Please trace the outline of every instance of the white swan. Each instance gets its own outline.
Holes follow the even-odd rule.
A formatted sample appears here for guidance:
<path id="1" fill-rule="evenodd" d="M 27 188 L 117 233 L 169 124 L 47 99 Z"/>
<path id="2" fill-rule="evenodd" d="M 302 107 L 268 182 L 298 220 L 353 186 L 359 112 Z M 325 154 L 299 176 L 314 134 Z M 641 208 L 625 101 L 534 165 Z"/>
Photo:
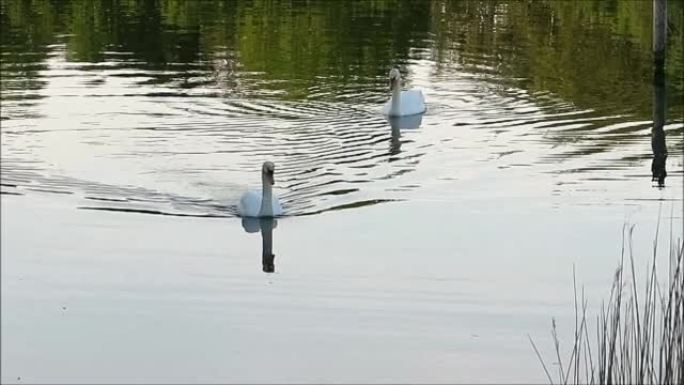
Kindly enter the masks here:
<path id="1" fill-rule="evenodd" d="M 243 217 L 272 217 L 282 215 L 283 211 L 278 199 L 272 192 L 272 187 L 275 183 L 274 179 L 275 165 L 268 161 L 263 163 L 262 170 L 262 190 L 250 190 L 243 194 L 237 208 L 238 214 Z"/>
<path id="2" fill-rule="evenodd" d="M 401 74 L 396 68 L 392 68 L 389 74 L 390 90 L 393 92 L 390 100 L 386 102 L 383 108 L 383 114 L 390 116 L 405 116 L 419 114 L 425 112 L 426 109 L 422 92 L 419 90 L 413 90 L 401 91 Z"/>

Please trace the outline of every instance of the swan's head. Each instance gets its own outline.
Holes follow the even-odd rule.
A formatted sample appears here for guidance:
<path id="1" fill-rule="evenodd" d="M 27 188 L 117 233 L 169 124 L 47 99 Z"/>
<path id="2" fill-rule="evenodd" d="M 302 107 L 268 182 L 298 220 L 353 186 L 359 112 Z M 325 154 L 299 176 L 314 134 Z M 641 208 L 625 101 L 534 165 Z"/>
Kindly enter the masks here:
<path id="1" fill-rule="evenodd" d="M 264 182 L 268 182 L 271 186 L 275 184 L 274 175 L 275 170 L 275 166 L 272 162 L 268 161 L 267 161 L 263 163 L 262 170 L 262 179 Z"/>
<path id="2" fill-rule="evenodd" d="M 400 86 L 401 76 L 401 75 L 398 69 L 394 68 L 392 68 L 389 73 L 389 78 L 390 90 L 393 90 L 392 91 Z"/>

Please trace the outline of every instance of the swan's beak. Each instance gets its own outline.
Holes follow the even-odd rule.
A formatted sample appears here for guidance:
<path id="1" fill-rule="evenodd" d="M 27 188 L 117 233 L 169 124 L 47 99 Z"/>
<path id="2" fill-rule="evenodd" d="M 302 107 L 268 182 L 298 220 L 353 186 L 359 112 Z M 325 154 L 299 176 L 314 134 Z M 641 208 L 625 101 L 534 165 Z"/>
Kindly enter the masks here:
<path id="1" fill-rule="evenodd" d="M 269 172 L 268 175 L 268 181 L 269 181 L 271 185 L 275 185 L 274 173 L 273 172 Z"/>
<path id="2" fill-rule="evenodd" d="M 395 80 L 394 78 L 390 78 L 389 81 L 389 85 L 390 91 L 393 91 L 395 87 Z"/>

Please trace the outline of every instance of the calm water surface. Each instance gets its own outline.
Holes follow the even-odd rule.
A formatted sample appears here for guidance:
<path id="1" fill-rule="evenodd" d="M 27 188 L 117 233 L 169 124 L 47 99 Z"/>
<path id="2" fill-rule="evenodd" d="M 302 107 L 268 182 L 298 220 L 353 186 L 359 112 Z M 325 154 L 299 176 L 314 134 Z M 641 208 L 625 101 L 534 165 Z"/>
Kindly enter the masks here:
<path id="1" fill-rule="evenodd" d="M 74 209 L 122 211 L 133 222 L 140 214 L 227 217 L 228 225 L 263 234 L 263 271 L 274 269 L 268 259 L 273 224 L 239 222 L 234 204 L 247 186 L 258 186 L 261 162 L 271 159 L 277 166 L 275 187 L 286 212 L 275 233 L 286 239 L 288 220 L 301 232 L 315 233 L 321 223 L 404 223 L 412 227 L 418 218 L 429 218 L 429 228 L 448 228 L 461 218 L 480 226 L 479 242 L 515 240 L 515 226 L 532 228 L 554 220 L 561 232 L 582 234 L 593 216 L 613 219 L 618 235 L 623 218 L 640 209 L 654 225 L 659 208 L 681 230 L 683 150 L 684 41 L 681 3 L 672 2 L 670 43 L 663 84 L 655 86 L 651 50 L 650 2 L 504 2 L 450 1 L 277 2 L 229 1 L 2 1 L 0 8 L 2 63 L 2 199 L 47 200 Z M 389 96 L 387 73 L 394 65 L 401 70 L 406 88 L 421 88 L 427 100 L 428 112 L 412 119 L 386 120 L 379 111 Z M 440 244 L 446 254 L 456 246 L 444 240 L 458 235 L 406 235 L 402 248 L 406 260 L 429 253 Z M 596 255 L 597 238 L 568 237 L 575 253 Z M 333 259 L 332 279 L 354 271 L 354 263 Z M 485 285 L 486 262 L 480 268 L 459 277 Z M 663 135 L 653 135 L 654 109 L 664 111 Z M 338 237 L 373 249 L 374 243 L 341 232 Z M 325 245 L 325 235 L 318 235 L 296 251 Z M 393 380 L 361 371 L 366 377 L 331 377 L 348 380 Z M 518 277 L 540 280 L 542 270 L 520 270 Z M 529 288 L 502 300 L 497 306 L 512 306 Z M 660 187 L 653 174 L 662 175 L 663 145 L 668 154 L 664 164 L 667 174 Z M 573 260 L 560 258 L 558 272 L 569 273 Z M 437 269 L 425 271 L 429 279 L 450 279 Z M 364 295 L 341 298 L 364 308 Z M 290 380 L 327 380 L 331 378 L 292 376 Z M 420 280 L 407 280 L 400 287 L 421 286 Z M 541 371 L 520 379 L 543 380 Z M 308 288 L 316 291 L 326 285 L 315 280 Z M 445 379 L 472 378 L 441 372 Z M 421 294 L 410 305 L 435 297 Z M 359 227 L 340 225 L 340 231 L 352 232 Z M 398 241 L 387 227 L 386 242 Z M 549 242 L 549 251 L 568 246 Z M 251 284 L 238 280 L 236 286 L 247 290 Z M 427 258 L 425 265 L 438 266 L 440 262 Z M 308 265 L 313 277 L 326 269 L 317 270 Z M 610 277 L 610 268 L 596 275 Z M 611 239 L 608 251 L 619 248 Z M 614 259 L 600 263 L 612 268 Z M 298 238 L 291 226 L 289 238 Z M 249 268 L 263 274 L 253 262 Z"/>

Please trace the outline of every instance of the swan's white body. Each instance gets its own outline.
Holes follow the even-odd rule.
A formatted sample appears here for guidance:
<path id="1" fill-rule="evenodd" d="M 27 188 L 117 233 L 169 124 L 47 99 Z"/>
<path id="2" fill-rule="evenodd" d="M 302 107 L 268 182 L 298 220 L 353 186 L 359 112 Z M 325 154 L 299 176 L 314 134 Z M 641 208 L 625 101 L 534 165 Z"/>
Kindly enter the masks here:
<path id="1" fill-rule="evenodd" d="M 273 217 L 282 215 L 283 211 L 278 198 L 270 192 L 266 193 L 264 188 L 260 190 L 250 190 L 244 193 L 241 198 L 238 207 L 238 212 L 241 217 Z M 262 205 L 263 201 L 267 204 Z M 268 203 L 270 200 L 270 206 Z"/>
<path id="2" fill-rule="evenodd" d="M 406 90 L 408 91 L 393 92 L 391 99 L 384 104 L 383 109 L 383 114 L 390 116 L 404 116 L 420 114 L 426 111 L 423 94 L 420 90 Z"/>
<path id="3" fill-rule="evenodd" d="M 274 176 L 275 166 L 270 162 L 264 162 L 262 169 L 262 190 L 251 190 L 244 193 L 239 202 L 237 209 L 239 215 L 243 217 L 273 217 L 282 215 L 283 211 L 279 201 L 272 191 L 272 186 L 274 183 Z"/>
<path id="4" fill-rule="evenodd" d="M 389 101 L 387 101 L 383 107 L 383 114 L 390 116 L 406 116 L 420 114 L 426 111 L 425 101 L 422 92 L 419 90 L 413 90 L 401 91 L 401 77 L 399 71 L 393 68 L 390 72 L 390 87 L 392 91 L 392 95 Z"/>

